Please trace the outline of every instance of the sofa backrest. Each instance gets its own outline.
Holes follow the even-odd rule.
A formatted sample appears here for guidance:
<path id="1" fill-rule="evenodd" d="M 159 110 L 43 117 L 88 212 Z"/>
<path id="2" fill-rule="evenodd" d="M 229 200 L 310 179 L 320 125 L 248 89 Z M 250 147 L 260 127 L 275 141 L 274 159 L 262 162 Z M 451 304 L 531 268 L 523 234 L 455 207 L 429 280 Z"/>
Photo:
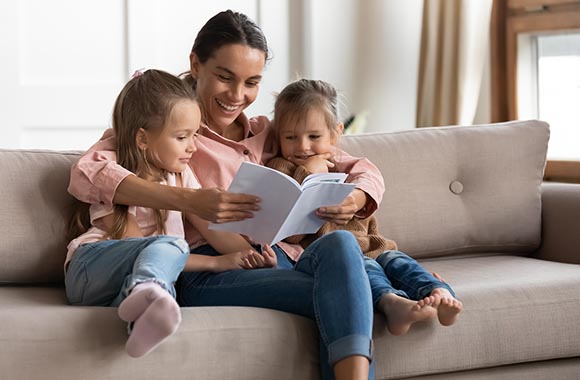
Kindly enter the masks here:
<path id="1" fill-rule="evenodd" d="M 550 130 L 546 123 L 538 121 L 517 121 L 477 126 L 424 128 L 399 132 L 344 136 L 340 145 L 353 156 L 366 156 L 379 167 L 384 177 L 386 189 L 377 217 L 381 232 L 398 243 L 400 249 L 416 258 L 475 253 L 530 253 L 539 246 L 541 237 L 541 186 Z"/>
<path id="2" fill-rule="evenodd" d="M 342 144 L 351 155 L 366 156 L 380 168 L 385 179 L 386 191 L 377 216 L 383 234 L 397 241 L 400 249 L 416 257 L 477 253 L 531 252 L 539 246 L 541 212 L 540 189 L 549 133 L 547 124 L 535 121 L 468 127 L 449 127 L 420 129 L 401 132 L 369 134 L 343 137 Z M 0 150 L 0 197 L 2 204 L 0 211 L 0 283 L 61 283 L 63 279 L 63 264 L 66 251 L 65 226 L 74 200 L 67 192 L 70 166 L 78 157 L 78 152 Z"/>
<path id="3" fill-rule="evenodd" d="M 64 258 L 66 253 L 65 226 L 74 199 L 67 192 L 70 167 L 80 154 L 72 152 L 60 152 L 33 150 L 0 150 L 0 198 L 2 202 L 0 209 L 0 229 L 1 233 L 0 254 L 0 283 L 15 283 L 62 282 Z"/>

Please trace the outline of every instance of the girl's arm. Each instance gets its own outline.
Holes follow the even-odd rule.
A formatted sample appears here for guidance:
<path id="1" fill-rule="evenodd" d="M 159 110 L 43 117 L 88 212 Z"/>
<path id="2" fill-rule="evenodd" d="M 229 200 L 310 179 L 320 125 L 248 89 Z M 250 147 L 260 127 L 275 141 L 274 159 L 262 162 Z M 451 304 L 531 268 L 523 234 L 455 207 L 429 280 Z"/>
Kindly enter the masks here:
<path id="1" fill-rule="evenodd" d="M 85 203 L 110 205 L 114 203 L 160 209 L 176 210 L 197 215 L 205 219 L 218 223 L 241 220 L 251 216 L 251 212 L 258 209 L 257 204 L 258 200 L 255 196 L 229 193 L 219 189 L 198 189 L 172 188 L 138 178 L 129 171 L 116 163 L 115 142 L 113 133 L 110 128 L 104 134 L 100 140 L 85 152 L 71 168 L 71 177 L 68 189 L 69 193 Z"/>
<path id="2" fill-rule="evenodd" d="M 275 267 L 277 264 L 277 259 L 275 254 L 269 246 L 264 246 L 262 255 L 255 251 L 253 247 L 241 235 L 224 231 L 210 230 L 208 222 L 192 214 L 186 214 L 186 218 L 199 232 L 208 243 L 210 245 L 223 256 L 228 256 L 228 258 L 222 258 L 221 261 L 231 261 L 235 262 L 239 258 L 243 259 L 246 265 L 242 267 L 246 269 L 264 267 Z M 230 257 L 232 254 L 238 256 Z"/>

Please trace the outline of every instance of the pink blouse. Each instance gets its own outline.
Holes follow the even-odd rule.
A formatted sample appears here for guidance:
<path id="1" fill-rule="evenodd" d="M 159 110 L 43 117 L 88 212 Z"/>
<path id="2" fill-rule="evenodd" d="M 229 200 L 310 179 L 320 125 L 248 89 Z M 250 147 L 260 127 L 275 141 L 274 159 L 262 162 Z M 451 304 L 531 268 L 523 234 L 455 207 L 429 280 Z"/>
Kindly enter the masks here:
<path id="1" fill-rule="evenodd" d="M 201 126 L 196 144 L 197 149 L 189 164 L 203 188 L 219 187 L 227 189 L 243 161 L 263 164 L 276 155 L 275 137 L 267 117 L 260 116 L 249 119 L 242 113 L 237 121 L 244 126 L 244 139 L 238 142 L 224 138 L 205 125 Z M 126 176 L 132 174 L 115 163 L 115 142 L 112 130 L 107 130 L 99 141 L 83 154 L 77 163 L 72 166 L 68 192 L 80 200 L 89 203 L 111 204 L 117 187 Z M 337 155 L 337 171 L 349 173 L 348 181 L 354 183 L 369 196 L 369 203 L 356 215 L 360 217 L 368 217 L 376 210 L 384 192 L 384 183 L 380 171 L 368 159 L 352 157 L 344 151 Z M 185 222 L 185 236 L 192 249 L 206 243 L 199 232 L 190 224 Z M 278 243 L 292 259 L 297 260 L 303 251 L 300 246 L 282 242 Z"/>

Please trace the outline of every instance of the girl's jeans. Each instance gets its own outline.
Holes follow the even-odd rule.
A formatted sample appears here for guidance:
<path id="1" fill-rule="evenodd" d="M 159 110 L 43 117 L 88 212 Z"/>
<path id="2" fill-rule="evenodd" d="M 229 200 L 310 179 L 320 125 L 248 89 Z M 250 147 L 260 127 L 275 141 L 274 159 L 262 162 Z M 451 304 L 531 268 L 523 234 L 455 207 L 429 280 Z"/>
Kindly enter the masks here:
<path id="1" fill-rule="evenodd" d="M 85 244 L 78 248 L 69 264 L 65 278 L 65 283 L 67 298 L 72 305 L 99 306 L 118 306 L 129 294 L 135 285 L 153 280 L 175 297 L 174 283 L 184 267 L 189 255 L 189 248 L 187 242 L 183 239 L 170 236 L 161 235 L 144 238 L 131 238 L 120 240 L 109 240 Z"/>
<path id="2" fill-rule="evenodd" d="M 316 321 L 320 335 L 322 379 L 333 379 L 332 365 L 338 361 L 352 355 L 359 355 L 371 358 L 373 308 L 369 283 L 366 276 L 361 252 L 357 242 L 350 232 L 336 231 L 320 238 L 308 247 L 294 266 L 279 247 L 274 246 L 278 259 L 278 269 L 233 270 L 219 273 L 199 272 L 183 272 L 176 285 L 179 303 L 183 306 L 248 306 L 275 309 L 308 317 Z M 194 249 L 194 253 L 213 255 L 217 254 L 209 245 Z"/>
<path id="3" fill-rule="evenodd" d="M 377 304 L 382 295 L 389 293 L 393 293 L 405 298 L 417 301 L 428 296 L 436 288 L 444 288 L 450 291 L 454 297 L 455 293 L 449 285 L 436 279 L 432 274 L 428 272 L 415 260 L 402 252 L 394 250 L 390 250 L 383 253 L 374 260 L 367 257 L 364 258 L 365 267 L 370 283 L 373 300 L 373 304 Z"/>

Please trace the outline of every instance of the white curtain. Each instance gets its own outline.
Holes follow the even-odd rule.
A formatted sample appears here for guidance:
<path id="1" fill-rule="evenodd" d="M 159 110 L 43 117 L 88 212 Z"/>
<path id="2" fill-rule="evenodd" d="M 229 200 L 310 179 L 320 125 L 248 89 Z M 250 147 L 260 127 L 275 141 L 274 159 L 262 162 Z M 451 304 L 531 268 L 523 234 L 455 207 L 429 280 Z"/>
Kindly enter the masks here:
<path id="1" fill-rule="evenodd" d="M 473 123 L 479 98 L 481 82 L 488 54 L 489 28 L 493 0 L 425 0 L 423 10 L 423 22 L 420 57 L 417 111 L 417 127 L 448 125 L 468 125 Z"/>

